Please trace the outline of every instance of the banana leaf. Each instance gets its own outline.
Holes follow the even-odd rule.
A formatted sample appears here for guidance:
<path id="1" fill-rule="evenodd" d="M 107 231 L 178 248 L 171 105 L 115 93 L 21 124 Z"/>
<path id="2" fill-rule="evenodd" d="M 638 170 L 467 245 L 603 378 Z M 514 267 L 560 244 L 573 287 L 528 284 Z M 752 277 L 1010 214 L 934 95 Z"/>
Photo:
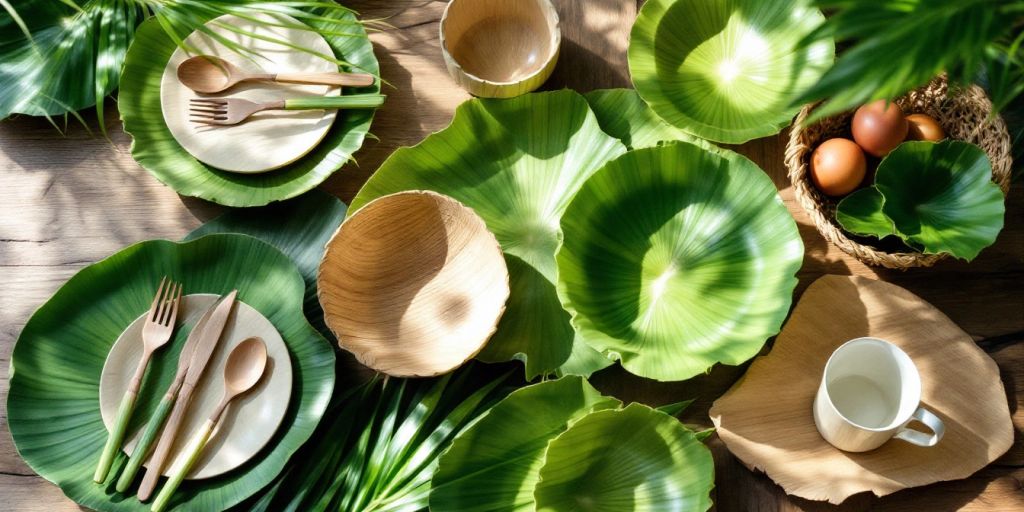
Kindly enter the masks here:
<path id="1" fill-rule="evenodd" d="M 834 42 L 828 37 L 804 47 L 798 46 L 802 39 L 824 21 L 823 14 L 802 0 L 649 0 L 644 3 L 631 31 L 628 59 L 633 82 L 641 97 L 668 123 L 693 135 L 717 142 L 734 144 L 775 134 L 789 124 L 800 107 L 791 104 L 796 96 L 814 84 L 834 61 Z"/>
<path id="2" fill-rule="evenodd" d="M 676 142 L 656 147 L 634 150 L 608 163 L 583 186 L 562 217 L 563 244 L 557 256 L 559 280 L 558 293 L 584 341 L 636 375 L 661 380 L 683 380 L 705 372 L 716 363 L 736 365 L 757 354 L 768 337 L 777 333 L 789 310 L 804 250 L 796 225 L 768 177 L 755 164 L 737 155 L 723 157 L 718 152 L 690 143 Z"/>
<path id="3" fill-rule="evenodd" d="M 133 497 L 117 494 L 112 486 L 128 457 L 119 453 L 105 484 L 94 484 L 91 475 L 107 435 L 99 410 L 99 380 L 107 353 L 123 329 L 148 309 L 159 280 L 165 275 L 185 283 L 185 293 L 226 293 L 237 287 L 240 299 L 261 312 L 275 325 L 291 352 L 296 391 L 280 428 L 261 454 L 235 471 L 218 478 L 184 482 L 170 505 L 173 510 L 221 510 L 244 500 L 276 478 L 292 454 L 309 438 L 323 414 L 333 390 L 335 361 L 333 347 L 302 317 L 303 280 L 289 259 L 271 246 L 247 235 L 217 234 L 182 243 L 158 240 L 139 242 L 78 272 L 33 314 L 20 335 L 12 353 L 10 391 L 7 401 L 8 421 L 17 451 L 34 471 L 59 486 L 67 496 L 84 506 L 95 510 L 140 511 L 150 508 Z M 142 427 L 174 375 L 179 353 L 190 326 L 176 332 L 169 346 L 158 352 L 148 370 L 129 430 Z"/>
<path id="4" fill-rule="evenodd" d="M 374 115 L 374 110 L 353 110 L 342 112 L 326 136 L 314 150 L 294 163 L 270 173 L 244 175 L 219 170 L 205 165 L 194 158 L 178 144 L 165 124 L 161 109 L 160 86 L 165 64 L 178 46 L 161 26 L 158 19 L 149 19 L 139 26 L 133 43 L 126 56 L 118 103 L 126 131 L 133 139 L 132 156 L 159 180 L 183 195 L 198 197 L 228 206 L 259 206 L 297 196 L 317 186 L 352 158 L 352 154 L 360 148 L 367 134 Z M 350 12 L 326 7 L 310 11 L 317 16 L 304 20 L 313 28 L 322 33 L 337 56 L 351 63 L 354 68 L 378 75 L 378 64 L 365 31 Z M 375 93 L 381 91 L 379 82 L 370 87 L 346 90 L 346 94 Z M 335 24 L 347 22 L 352 34 L 337 33 Z"/>
<path id="5" fill-rule="evenodd" d="M 540 480 L 535 489 L 536 510 L 543 512 L 618 512 L 626 510 L 639 512 L 684 511 L 704 512 L 711 507 L 710 492 L 713 486 L 714 466 L 710 451 L 696 438 L 695 434 L 670 416 L 640 404 L 632 404 L 624 409 L 598 411 L 584 417 L 548 444 L 545 464 L 540 470 Z"/>
<path id="6" fill-rule="evenodd" d="M 395 151 L 356 195 L 349 211 L 350 215 L 371 200 L 387 194 L 407 190 L 431 190 L 451 196 L 477 211 L 501 244 L 509 271 L 511 294 L 498 330 L 477 358 L 489 362 L 524 360 L 527 378 L 558 371 L 572 356 L 575 335 L 567 313 L 561 308 L 555 289 L 556 272 L 554 256 L 561 237 L 559 219 L 579 187 L 605 162 L 626 150 L 618 141 L 601 131 L 584 98 L 571 90 L 530 94 L 507 100 L 472 99 L 459 106 L 450 125 L 414 146 Z M 581 348 L 567 367 L 585 374 L 609 363 Z"/>
<path id="7" fill-rule="evenodd" d="M 474 512 L 504 510 L 530 511 L 534 509 L 533 493 L 549 441 L 568 428 L 569 424 L 593 411 L 620 407 L 620 401 L 603 396 L 584 379 L 574 375 L 518 389 L 497 404 L 470 428 L 458 436 L 442 456 L 431 483 L 430 506 L 431 511 Z"/>

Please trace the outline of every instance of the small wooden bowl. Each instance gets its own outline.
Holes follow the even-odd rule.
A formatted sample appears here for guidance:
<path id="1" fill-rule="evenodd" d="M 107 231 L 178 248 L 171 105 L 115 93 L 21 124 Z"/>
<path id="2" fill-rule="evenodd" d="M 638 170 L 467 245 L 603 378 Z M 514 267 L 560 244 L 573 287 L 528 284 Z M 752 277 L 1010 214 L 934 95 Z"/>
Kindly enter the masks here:
<path id="1" fill-rule="evenodd" d="M 365 205 L 342 224 L 327 245 L 318 276 L 319 298 L 327 325 L 335 333 L 341 347 L 353 353 L 360 362 L 387 375 L 405 377 L 438 375 L 452 370 L 477 354 L 495 330 L 509 295 L 509 276 L 500 246 L 481 218 L 473 211 L 452 198 L 432 192 L 410 191 L 381 197 Z"/>
<path id="2" fill-rule="evenodd" d="M 444 11 L 440 24 L 440 34 L 442 51 L 449 73 L 460 86 L 477 97 L 507 98 L 533 91 L 546 81 L 557 63 L 561 40 L 558 14 L 550 0 L 451 0 Z"/>
<path id="3" fill-rule="evenodd" d="M 812 152 L 821 142 L 834 137 L 852 138 L 850 128 L 853 111 L 841 113 L 808 126 L 806 120 L 817 105 L 808 105 L 800 112 L 791 131 L 785 157 L 789 177 L 793 185 L 797 201 L 809 215 L 822 236 L 837 247 L 866 264 L 894 269 L 906 269 L 916 267 L 929 267 L 948 256 L 913 252 L 889 252 L 876 245 L 878 240 L 852 235 L 842 230 L 835 218 L 836 206 L 841 198 L 831 198 L 819 192 L 809 177 L 809 162 Z M 983 90 L 975 84 L 962 90 L 949 91 L 946 78 L 941 76 L 895 100 L 905 114 L 922 113 L 937 119 L 949 138 L 976 144 L 986 152 L 992 164 L 994 182 L 1006 193 L 1010 185 L 1012 160 L 1009 134 L 1005 122 L 999 117 L 989 118 L 992 104 Z"/>

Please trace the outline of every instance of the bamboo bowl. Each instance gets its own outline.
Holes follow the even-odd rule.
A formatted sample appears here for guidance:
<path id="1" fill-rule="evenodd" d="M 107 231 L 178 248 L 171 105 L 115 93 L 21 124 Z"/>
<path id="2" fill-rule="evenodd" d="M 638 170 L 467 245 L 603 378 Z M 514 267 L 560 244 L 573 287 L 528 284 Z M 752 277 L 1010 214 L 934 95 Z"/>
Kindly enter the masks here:
<path id="1" fill-rule="evenodd" d="M 537 88 L 547 80 L 556 65 L 561 41 L 558 13 L 549 0 L 451 0 L 444 11 L 440 24 L 440 35 L 442 51 L 448 71 L 459 86 L 478 97 L 508 98 L 529 92 Z"/>
<path id="2" fill-rule="evenodd" d="M 789 177 L 793 185 L 797 201 L 808 214 L 824 238 L 848 254 L 869 265 L 898 269 L 929 267 L 949 256 L 907 252 L 888 251 L 872 238 L 853 235 L 842 230 L 835 218 L 836 207 L 840 198 L 830 198 L 819 192 L 810 179 L 809 162 L 812 152 L 821 142 L 834 137 L 844 137 L 852 140 L 850 125 L 854 112 L 850 111 L 835 115 L 808 126 L 806 120 L 817 105 L 808 105 L 800 112 L 791 131 L 785 157 Z M 960 90 L 949 91 L 946 78 L 941 76 L 895 100 L 906 114 L 923 113 L 935 118 L 943 128 L 949 138 L 976 144 L 986 152 L 992 164 L 994 182 L 1007 194 L 1010 184 L 1012 160 L 1009 135 L 1005 122 L 999 117 L 990 117 L 992 105 L 984 91 L 976 85 Z"/>
<path id="3" fill-rule="evenodd" d="M 509 276 L 499 244 L 482 219 L 473 211 L 452 198 L 432 192 L 412 191 L 383 196 L 367 204 L 344 222 L 327 245 L 318 276 L 319 298 L 327 325 L 337 337 L 340 346 L 370 368 L 392 376 L 406 377 L 438 375 L 452 370 L 477 354 L 495 330 L 509 294 Z"/>

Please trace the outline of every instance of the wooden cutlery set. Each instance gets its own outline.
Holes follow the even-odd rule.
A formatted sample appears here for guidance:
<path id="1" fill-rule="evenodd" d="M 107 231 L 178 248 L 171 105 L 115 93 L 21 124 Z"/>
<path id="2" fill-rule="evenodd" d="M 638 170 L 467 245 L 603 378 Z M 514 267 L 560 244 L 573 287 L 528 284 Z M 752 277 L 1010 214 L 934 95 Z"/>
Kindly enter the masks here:
<path id="1" fill-rule="evenodd" d="M 130 488 L 144 461 L 149 457 L 142 481 L 136 495 L 142 502 L 150 499 L 169 460 L 179 430 L 188 413 L 193 395 L 217 347 L 236 301 L 237 291 L 232 291 L 206 310 L 189 334 L 180 354 L 175 377 L 145 427 L 116 483 L 117 492 L 125 493 Z M 98 484 L 105 481 L 117 453 L 121 449 L 146 371 L 154 352 L 168 343 L 174 331 L 182 296 L 183 285 L 165 279 L 161 282 L 146 318 L 142 333 L 143 352 L 129 386 L 121 401 L 113 428 L 109 435 L 93 478 Z M 199 457 L 223 412 L 231 401 L 257 384 L 264 373 L 267 363 L 267 348 L 260 337 L 252 337 L 233 347 L 223 368 L 223 397 L 217 407 L 184 447 L 185 457 L 181 458 L 171 467 L 168 480 L 153 501 L 152 511 L 164 510 L 173 494 Z"/>
<path id="2" fill-rule="evenodd" d="M 248 72 L 225 60 L 211 55 L 199 55 L 187 59 L 178 66 L 177 77 L 182 84 L 200 94 L 215 94 L 223 92 L 242 82 L 270 82 L 355 87 L 365 87 L 373 85 L 375 77 L 364 73 L 282 73 Z M 268 110 L 309 110 L 332 109 L 375 108 L 382 106 L 385 96 L 377 94 L 366 94 L 349 96 L 288 98 L 273 101 L 255 102 L 240 98 L 208 97 L 193 98 L 190 102 L 190 121 L 197 124 L 214 125 L 233 125 L 241 122 L 258 112 Z"/>

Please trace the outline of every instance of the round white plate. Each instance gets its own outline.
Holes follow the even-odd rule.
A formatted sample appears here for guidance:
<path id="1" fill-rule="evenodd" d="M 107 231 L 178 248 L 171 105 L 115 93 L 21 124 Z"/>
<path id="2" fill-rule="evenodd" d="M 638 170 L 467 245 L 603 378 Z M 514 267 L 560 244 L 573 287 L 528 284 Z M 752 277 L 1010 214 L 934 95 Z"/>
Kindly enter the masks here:
<path id="1" fill-rule="evenodd" d="M 229 317 L 219 342 L 193 394 L 191 402 L 172 449 L 173 459 L 164 466 L 165 476 L 182 453 L 182 448 L 213 411 L 223 396 L 223 367 L 231 349 L 246 338 L 257 335 L 265 341 L 268 353 L 268 364 L 262 379 L 252 390 L 234 400 L 225 412 L 202 454 L 186 478 L 197 479 L 214 477 L 235 469 L 253 457 L 270 441 L 285 415 L 292 390 L 292 369 L 288 349 L 273 324 L 257 311 L 239 300 Z M 145 317 L 144 313 L 122 333 L 108 354 L 100 381 L 100 406 L 103 420 L 109 431 L 114 421 L 120 402 L 141 356 L 143 345 L 141 334 Z M 212 294 L 195 294 L 182 297 L 177 326 L 192 325 L 219 297 Z M 140 391 L 140 401 L 142 396 L 162 397 L 167 389 L 147 376 Z M 144 426 L 131 433 L 123 448 L 126 455 L 131 453 Z M 164 346 L 157 351 L 153 360 L 170 347 Z M 178 360 L 165 361 L 176 370 Z M 185 337 L 180 337 L 179 343 L 184 343 Z"/>
<path id="2" fill-rule="evenodd" d="M 161 81 L 161 106 L 166 125 L 178 143 L 197 159 L 215 168 L 238 173 L 262 173 L 290 164 L 308 153 L 325 137 L 337 115 L 337 110 L 270 111 L 258 113 L 240 124 L 228 126 L 214 126 L 195 124 L 189 121 L 189 100 L 200 97 L 230 97 L 258 101 L 266 101 L 311 96 L 338 96 L 341 88 L 332 86 L 284 84 L 267 82 L 242 82 L 221 93 L 210 95 L 200 95 L 181 84 L 177 77 L 178 65 L 191 56 L 178 47 L 166 66 Z M 229 61 L 245 71 L 264 72 L 338 72 L 337 64 L 317 56 L 216 26 L 214 22 L 229 24 L 241 30 L 292 43 L 325 55 L 334 55 L 326 39 L 314 31 L 263 25 L 226 14 L 206 24 L 212 31 L 253 51 L 263 58 L 241 55 L 205 34 L 195 30 L 184 42 L 199 50 L 200 54 L 214 55 Z M 287 16 L 277 19 L 265 14 L 253 14 L 256 18 L 279 24 L 302 22 Z"/>

